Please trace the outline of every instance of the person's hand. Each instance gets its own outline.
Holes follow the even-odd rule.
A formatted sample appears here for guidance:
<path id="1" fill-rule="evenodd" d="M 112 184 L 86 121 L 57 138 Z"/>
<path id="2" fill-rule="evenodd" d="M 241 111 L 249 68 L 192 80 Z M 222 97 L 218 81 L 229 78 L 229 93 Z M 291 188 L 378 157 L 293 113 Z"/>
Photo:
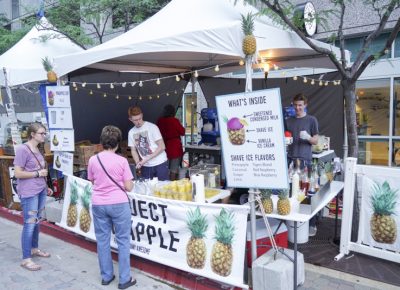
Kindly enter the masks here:
<path id="1" fill-rule="evenodd" d="M 141 160 L 136 164 L 136 168 L 139 169 L 148 161 L 148 158 L 146 157 Z"/>
<path id="2" fill-rule="evenodd" d="M 303 140 L 309 141 L 311 138 L 311 136 L 307 131 L 303 130 L 304 131 L 300 131 L 300 138 Z"/>
<path id="3" fill-rule="evenodd" d="M 53 190 L 49 188 L 47 188 L 47 194 L 48 196 L 52 196 L 53 194 Z"/>
<path id="4" fill-rule="evenodd" d="M 39 173 L 39 177 L 47 177 L 48 173 L 48 170 L 46 169 L 42 169 L 38 171 Z"/>

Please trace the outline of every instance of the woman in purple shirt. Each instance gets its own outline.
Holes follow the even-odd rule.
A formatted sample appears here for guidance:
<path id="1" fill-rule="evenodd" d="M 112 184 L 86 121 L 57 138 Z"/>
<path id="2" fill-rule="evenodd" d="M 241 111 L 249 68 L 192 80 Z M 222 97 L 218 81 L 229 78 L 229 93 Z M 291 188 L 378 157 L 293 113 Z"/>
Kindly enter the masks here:
<path id="1" fill-rule="evenodd" d="M 39 224 L 42 219 L 46 200 L 46 195 L 52 195 L 52 190 L 48 188 L 46 180 L 48 173 L 44 159 L 37 146 L 45 141 L 46 131 L 45 127 L 39 123 L 32 123 L 28 129 L 28 141 L 16 148 L 14 163 L 15 172 L 15 176 L 18 180 L 17 191 L 21 201 L 24 222 L 21 239 L 23 258 L 21 265 L 25 269 L 33 271 L 40 270 L 41 266 L 36 263 L 32 260 L 32 256 L 39 257 L 50 257 L 50 253 L 38 249 L 39 228 Z"/>

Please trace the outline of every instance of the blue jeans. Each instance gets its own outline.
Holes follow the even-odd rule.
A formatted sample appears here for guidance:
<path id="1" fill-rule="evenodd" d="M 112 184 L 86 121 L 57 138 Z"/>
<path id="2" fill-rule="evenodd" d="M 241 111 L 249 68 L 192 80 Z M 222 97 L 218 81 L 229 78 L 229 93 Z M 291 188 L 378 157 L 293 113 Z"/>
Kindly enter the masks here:
<path id="1" fill-rule="evenodd" d="M 43 214 L 46 200 L 47 192 L 47 188 L 35 196 L 25 198 L 21 198 L 21 203 L 23 215 L 23 227 L 21 239 L 22 251 L 23 255 L 23 259 L 31 258 L 31 252 L 32 248 L 38 248 L 39 236 L 39 224 L 42 219 Z"/>
<path id="2" fill-rule="evenodd" d="M 164 181 L 169 179 L 168 161 L 166 161 L 158 165 L 151 167 L 149 167 L 145 166 L 141 167 L 141 177 L 145 179 L 152 179 L 153 177 L 157 177 L 159 181 Z"/>
<path id="3" fill-rule="evenodd" d="M 119 281 L 120 285 L 131 280 L 130 265 L 130 242 L 131 220 L 131 211 L 128 203 L 119 203 L 121 204 L 103 205 L 92 205 L 92 209 L 94 221 L 94 226 L 97 243 L 97 250 L 100 269 L 102 278 L 104 281 L 108 281 L 112 278 L 114 273 L 112 260 L 110 243 L 111 239 L 111 232 L 114 225 L 116 241 L 118 246 Z"/>

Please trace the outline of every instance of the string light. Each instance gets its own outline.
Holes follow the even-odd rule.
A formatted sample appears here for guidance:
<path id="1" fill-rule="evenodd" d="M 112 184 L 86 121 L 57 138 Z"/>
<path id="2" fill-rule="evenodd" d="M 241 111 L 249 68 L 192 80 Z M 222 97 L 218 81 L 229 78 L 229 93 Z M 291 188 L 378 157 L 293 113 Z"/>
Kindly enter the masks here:
<path id="1" fill-rule="evenodd" d="M 274 70 L 278 70 L 279 68 L 275 63 L 274 66 L 273 64 Z"/>
<path id="2" fill-rule="evenodd" d="M 106 92 L 105 94 L 104 92 L 103 97 L 106 98 L 107 96 Z"/>
<path id="3" fill-rule="evenodd" d="M 325 83 L 325 86 L 328 86 L 329 82 L 327 80 Z"/>
<path id="4" fill-rule="evenodd" d="M 219 65 L 216 65 L 214 70 L 217 72 L 219 72 L 220 68 L 219 69 Z"/>
<path id="5" fill-rule="evenodd" d="M 82 85 L 82 87 L 86 87 L 86 82 L 83 82 Z"/>
<path id="6" fill-rule="evenodd" d="M 297 80 L 298 78 L 299 77 L 295 76 L 294 75 L 293 80 Z"/>
<path id="7" fill-rule="evenodd" d="M 91 89 L 89 93 L 91 95 L 93 95 L 93 91 Z"/>
<path id="8" fill-rule="evenodd" d="M 142 100 L 142 96 L 139 96 L 139 100 Z"/>
<path id="9" fill-rule="evenodd" d="M 166 96 L 169 96 L 169 93 L 166 93 Z"/>
<path id="10" fill-rule="evenodd" d="M 322 80 L 319 81 L 319 86 L 322 86 L 323 84 Z"/>
<path id="11" fill-rule="evenodd" d="M 100 89 L 101 87 L 101 86 L 98 82 L 97 84 L 97 89 Z"/>
<path id="12" fill-rule="evenodd" d="M 119 99 L 119 95 L 117 94 L 115 98 L 118 99 Z"/>
<path id="13" fill-rule="evenodd" d="M 78 91 L 78 87 L 75 87 L 74 90 L 77 91 Z"/>
<path id="14" fill-rule="evenodd" d="M 314 85 L 315 84 L 315 80 L 313 78 L 311 81 L 311 85 Z"/>
<path id="15" fill-rule="evenodd" d="M 143 81 L 140 81 L 139 83 L 139 87 L 143 87 Z"/>
<path id="16" fill-rule="evenodd" d="M 125 82 L 123 82 L 122 84 L 122 88 L 123 86 L 125 88 L 127 83 Z"/>
<path id="17" fill-rule="evenodd" d="M 179 82 L 180 81 L 180 77 L 177 75 L 176 76 L 176 81 Z"/>
<path id="18" fill-rule="evenodd" d="M 130 100 L 133 98 L 130 96 L 127 98 Z"/>
<path id="19" fill-rule="evenodd" d="M 159 83 L 161 83 L 159 78 L 157 78 L 156 84 L 159 85 L 161 84 Z"/>
<path id="20" fill-rule="evenodd" d="M 303 83 L 307 83 L 307 78 L 305 76 L 303 79 Z"/>
<path id="21" fill-rule="evenodd" d="M 199 75 L 197 69 L 194 74 L 194 77 L 197 78 L 198 78 Z"/>
<path id="22" fill-rule="evenodd" d="M 244 65 L 244 60 L 242 58 L 239 62 L 239 65 L 242 66 Z"/>
<path id="23" fill-rule="evenodd" d="M 114 89 L 114 86 L 112 82 L 110 85 L 110 89 Z"/>
<path id="24" fill-rule="evenodd" d="M 74 82 L 73 81 L 72 85 L 75 89 L 76 86 L 76 83 Z"/>
<path id="25" fill-rule="evenodd" d="M 157 99 L 161 98 L 159 97 L 161 96 L 157 95 Z"/>
<path id="26" fill-rule="evenodd" d="M 149 100 L 152 100 L 152 96 L 149 96 Z"/>
<path id="27" fill-rule="evenodd" d="M 131 86 L 134 87 L 136 84 L 136 82 L 131 82 Z"/>

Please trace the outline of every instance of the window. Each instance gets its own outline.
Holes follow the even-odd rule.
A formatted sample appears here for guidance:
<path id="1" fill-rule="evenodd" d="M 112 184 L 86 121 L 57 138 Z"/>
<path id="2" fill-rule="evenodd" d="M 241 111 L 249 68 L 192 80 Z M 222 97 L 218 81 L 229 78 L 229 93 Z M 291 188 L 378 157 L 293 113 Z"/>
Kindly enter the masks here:
<path id="1" fill-rule="evenodd" d="M 194 143 L 196 140 L 198 131 L 197 126 L 197 113 L 196 115 L 197 109 L 197 94 L 196 92 L 193 96 L 191 93 L 185 93 L 184 96 L 184 102 L 185 106 L 184 115 L 185 122 L 184 125 L 186 133 L 189 137 L 189 141 L 188 140 L 186 141 L 191 142 L 190 138 L 191 132 L 191 126 L 192 122 L 191 121 L 192 115 L 193 113 L 194 127 L 194 131 L 193 129 L 195 141 L 193 139 Z"/>
<path id="2" fill-rule="evenodd" d="M 398 33 L 396 39 L 395 38 L 394 49 L 394 57 L 400 57 L 400 33 Z"/>
<path id="3" fill-rule="evenodd" d="M 398 136 L 400 136 L 400 78 L 398 78 L 394 80 L 394 91 L 393 110 L 393 123 L 394 121 L 393 128 L 393 135 Z"/>
<path id="4" fill-rule="evenodd" d="M 390 79 L 376 79 L 374 80 L 370 80 L 358 81 L 356 85 L 356 92 L 357 100 L 356 109 L 358 133 L 360 135 L 389 136 L 389 120 L 390 88 Z M 400 82 L 399 84 L 399 91 L 400 89 Z"/>
<path id="5" fill-rule="evenodd" d="M 392 166 L 400 167 L 400 140 L 396 142 L 393 142 L 393 147 L 392 162 Z"/>
<path id="6" fill-rule="evenodd" d="M 350 62 L 354 62 L 362 47 L 365 36 L 361 37 L 360 37 L 348 39 L 345 40 L 345 49 L 349 50 L 351 53 L 351 57 Z M 386 42 L 389 35 L 389 34 L 386 33 L 379 36 L 374 40 L 372 42 L 368 48 L 367 49 L 367 55 L 372 54 L 370 53 L 374 54 L 380 52 L 383 48 Z M 388 53 L 380 58 L 391 58 L 391 53 L 389 49 L 389 53 Z"/>
<path id="7" fill-rule="evenodd" d="M 368 140 L 359 140 L 358 164 L 373 165 L 379 165 L 388 166 L 388 159 L 389 145 L 388 141 L 384 140 L 378 140 L 374 141 Z"/>
<path id="8" fill-rule="evenodd" d="M 12 0 L 12 19 L 15 19 L 19 17 L 20 16 L 19 5 L 20 7 L 19 3 L 19 0 Z"/>

